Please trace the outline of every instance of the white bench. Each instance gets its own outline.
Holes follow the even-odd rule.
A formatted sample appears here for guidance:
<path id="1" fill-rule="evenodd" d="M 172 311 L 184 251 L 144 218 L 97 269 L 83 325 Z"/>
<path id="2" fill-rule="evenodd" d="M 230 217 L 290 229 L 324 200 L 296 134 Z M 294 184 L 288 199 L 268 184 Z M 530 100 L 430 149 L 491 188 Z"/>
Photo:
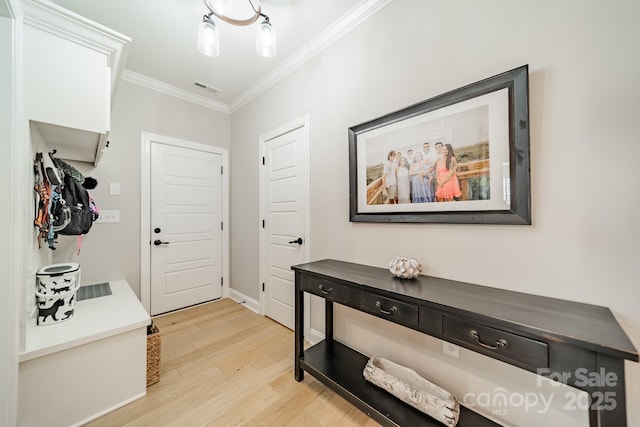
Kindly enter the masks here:
<path id="1" fill-rule="evenodd" d="M 125 279 L 110 282 L 112 294 L 76 302 L 74 316 L 70 319 L 56 324 L 43 326 L 27 325 L 24 350 L 20 355 L 18 413 L 18 426 L 68 426 L 81 425 L 144 396 L 146 392 L 146 327 L 150 322 L 150 318 Z"/>

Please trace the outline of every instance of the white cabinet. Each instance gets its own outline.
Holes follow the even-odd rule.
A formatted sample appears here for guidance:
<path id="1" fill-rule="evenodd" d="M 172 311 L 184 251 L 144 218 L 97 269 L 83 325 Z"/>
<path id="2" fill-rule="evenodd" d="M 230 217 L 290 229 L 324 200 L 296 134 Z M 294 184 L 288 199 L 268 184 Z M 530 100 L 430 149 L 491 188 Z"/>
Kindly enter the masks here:
<path id="1" fill-rule="evenodd" d="M 129 38 L 86 19 L 46 0 L 24 0 L 24 7 L 24 100 L 26 118 L 35 124 L 49 147 L 58 151 L 58 157 L 74 160 L 97 163 L 104 147 L 110 127 L 110 112 L 112 100 L 121 74 L 129 42 Z"/>
<path id="2" fill-rule="evenodd" d="M 30 120 L 99 133 L 109 132 L 110 110 L 110 70 L 106 62 L 106 55 L 38 28 L 26 27 L 24 36 L 25 98 L 25 112 Z"/>
<path id="3" fill-rule="evenodd" d="M 73 318 L 59 323 L 40 327 L 32 323 L 27 328 L 25 349 L 20 354 L 18 397 L 18 426 L 35 426 L 60 427 L 83 424 L 146 395 L 146 326 L 150 324 L 150 318 L 126 280 L 110 281 L 111 295 L 77 301 Z"/>

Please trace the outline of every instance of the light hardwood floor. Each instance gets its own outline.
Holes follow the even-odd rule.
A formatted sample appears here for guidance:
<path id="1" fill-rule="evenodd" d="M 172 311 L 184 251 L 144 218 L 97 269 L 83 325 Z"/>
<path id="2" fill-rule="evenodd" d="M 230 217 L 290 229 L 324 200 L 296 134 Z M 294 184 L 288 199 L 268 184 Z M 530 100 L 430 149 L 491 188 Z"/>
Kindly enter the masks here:
<path id="1" fill-rule="evenodd" d="M 89 426 L 293 426 L 365 426 L 370 427 L 380 425 L 309 375 L 300 384 L 293 379 L 293 332 L 281 325 L 249 310 L 230 299 L 217 301 L 153 319 L 160 329 L 162 342 L 160 382 L 149 387 L 145 397 L 91 422 Z"/>

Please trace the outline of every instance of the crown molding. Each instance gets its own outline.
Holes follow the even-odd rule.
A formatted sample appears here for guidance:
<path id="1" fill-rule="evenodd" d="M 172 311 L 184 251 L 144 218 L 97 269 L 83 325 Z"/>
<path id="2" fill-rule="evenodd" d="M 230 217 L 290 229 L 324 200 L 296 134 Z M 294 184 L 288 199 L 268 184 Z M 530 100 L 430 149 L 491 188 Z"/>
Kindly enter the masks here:
<path id="1" fill-rule="evenodd" d="M 122 75 L 122 80 L 165 94 L 171 96 L 208 108 L 228 114 L 232 113 L 230 109 L 226 104 L 200 95 L 195 94 L 188 91 L 135 72 L 125 69 Z"/>
<path id="2" fill-rule="evenodd" d="M 47 0 L 23 0 L 24 22 L 25 24 L 53 34 L 97 51 L 111 55 L 115 51 L 122 50 L 122 46 L 131 43 L 131 38 L 86 18 Z"/>
<path id="3" fill-rule="evenodd" d="M 344 15 L 324 31 L 310 41 L 263 78 L 248 89 L 232 101 L 229 105 L 231 112 L 235 112 L 250 101 L 311 59 L 315 56 L 372 15 L 392 1 L 393 0 L 363 0 Z"/>
<path id="4" fill-rule="evenodd" d="M 4 12 L 6 12 L 6 16 L 13 19 L 17 19 L 18 17 L 22 17 L 23 11 L 22 13 L 22 8 L 19 0 L 0 0 L 0 3 L 4 3 L 4 7 L 0 7 L 0 11 L 5 11 L 1 13 L 0 12 L 0 16 L 5 16 Z"/>

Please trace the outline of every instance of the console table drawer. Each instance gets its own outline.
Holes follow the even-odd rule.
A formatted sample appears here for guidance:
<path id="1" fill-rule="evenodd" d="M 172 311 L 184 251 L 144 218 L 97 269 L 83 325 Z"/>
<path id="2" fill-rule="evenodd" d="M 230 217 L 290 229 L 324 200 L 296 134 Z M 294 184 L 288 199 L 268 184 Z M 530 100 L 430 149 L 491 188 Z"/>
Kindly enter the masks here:
<path id="1" fill-rule="evenodd" d="M 303 291 L 318 295 L 326 299 L 342 303 L 346 302 L 347 298 L 347 287 L 343 284 L 333 281 L 304 275 L 301 281 L 300 288 Z"/>
<path id="2" fill-rule="evenodd" d="M 443 336 L 457 342 L 465 343 L 471 349 L 514 364 L 523 367 L 541 368 L 548 367 L 548 345 L 545 343 L 466 320 L 443 314 Z"/>
<path id="3" fill-rule="evenodd" d="M 414 305 L 402 302 L 392 299 L 368 293 L 362 293 L 360 297 L 360 308 L 365 311 L 393 322 L 416 328 L 418 327 L 418 307 Z"/>

